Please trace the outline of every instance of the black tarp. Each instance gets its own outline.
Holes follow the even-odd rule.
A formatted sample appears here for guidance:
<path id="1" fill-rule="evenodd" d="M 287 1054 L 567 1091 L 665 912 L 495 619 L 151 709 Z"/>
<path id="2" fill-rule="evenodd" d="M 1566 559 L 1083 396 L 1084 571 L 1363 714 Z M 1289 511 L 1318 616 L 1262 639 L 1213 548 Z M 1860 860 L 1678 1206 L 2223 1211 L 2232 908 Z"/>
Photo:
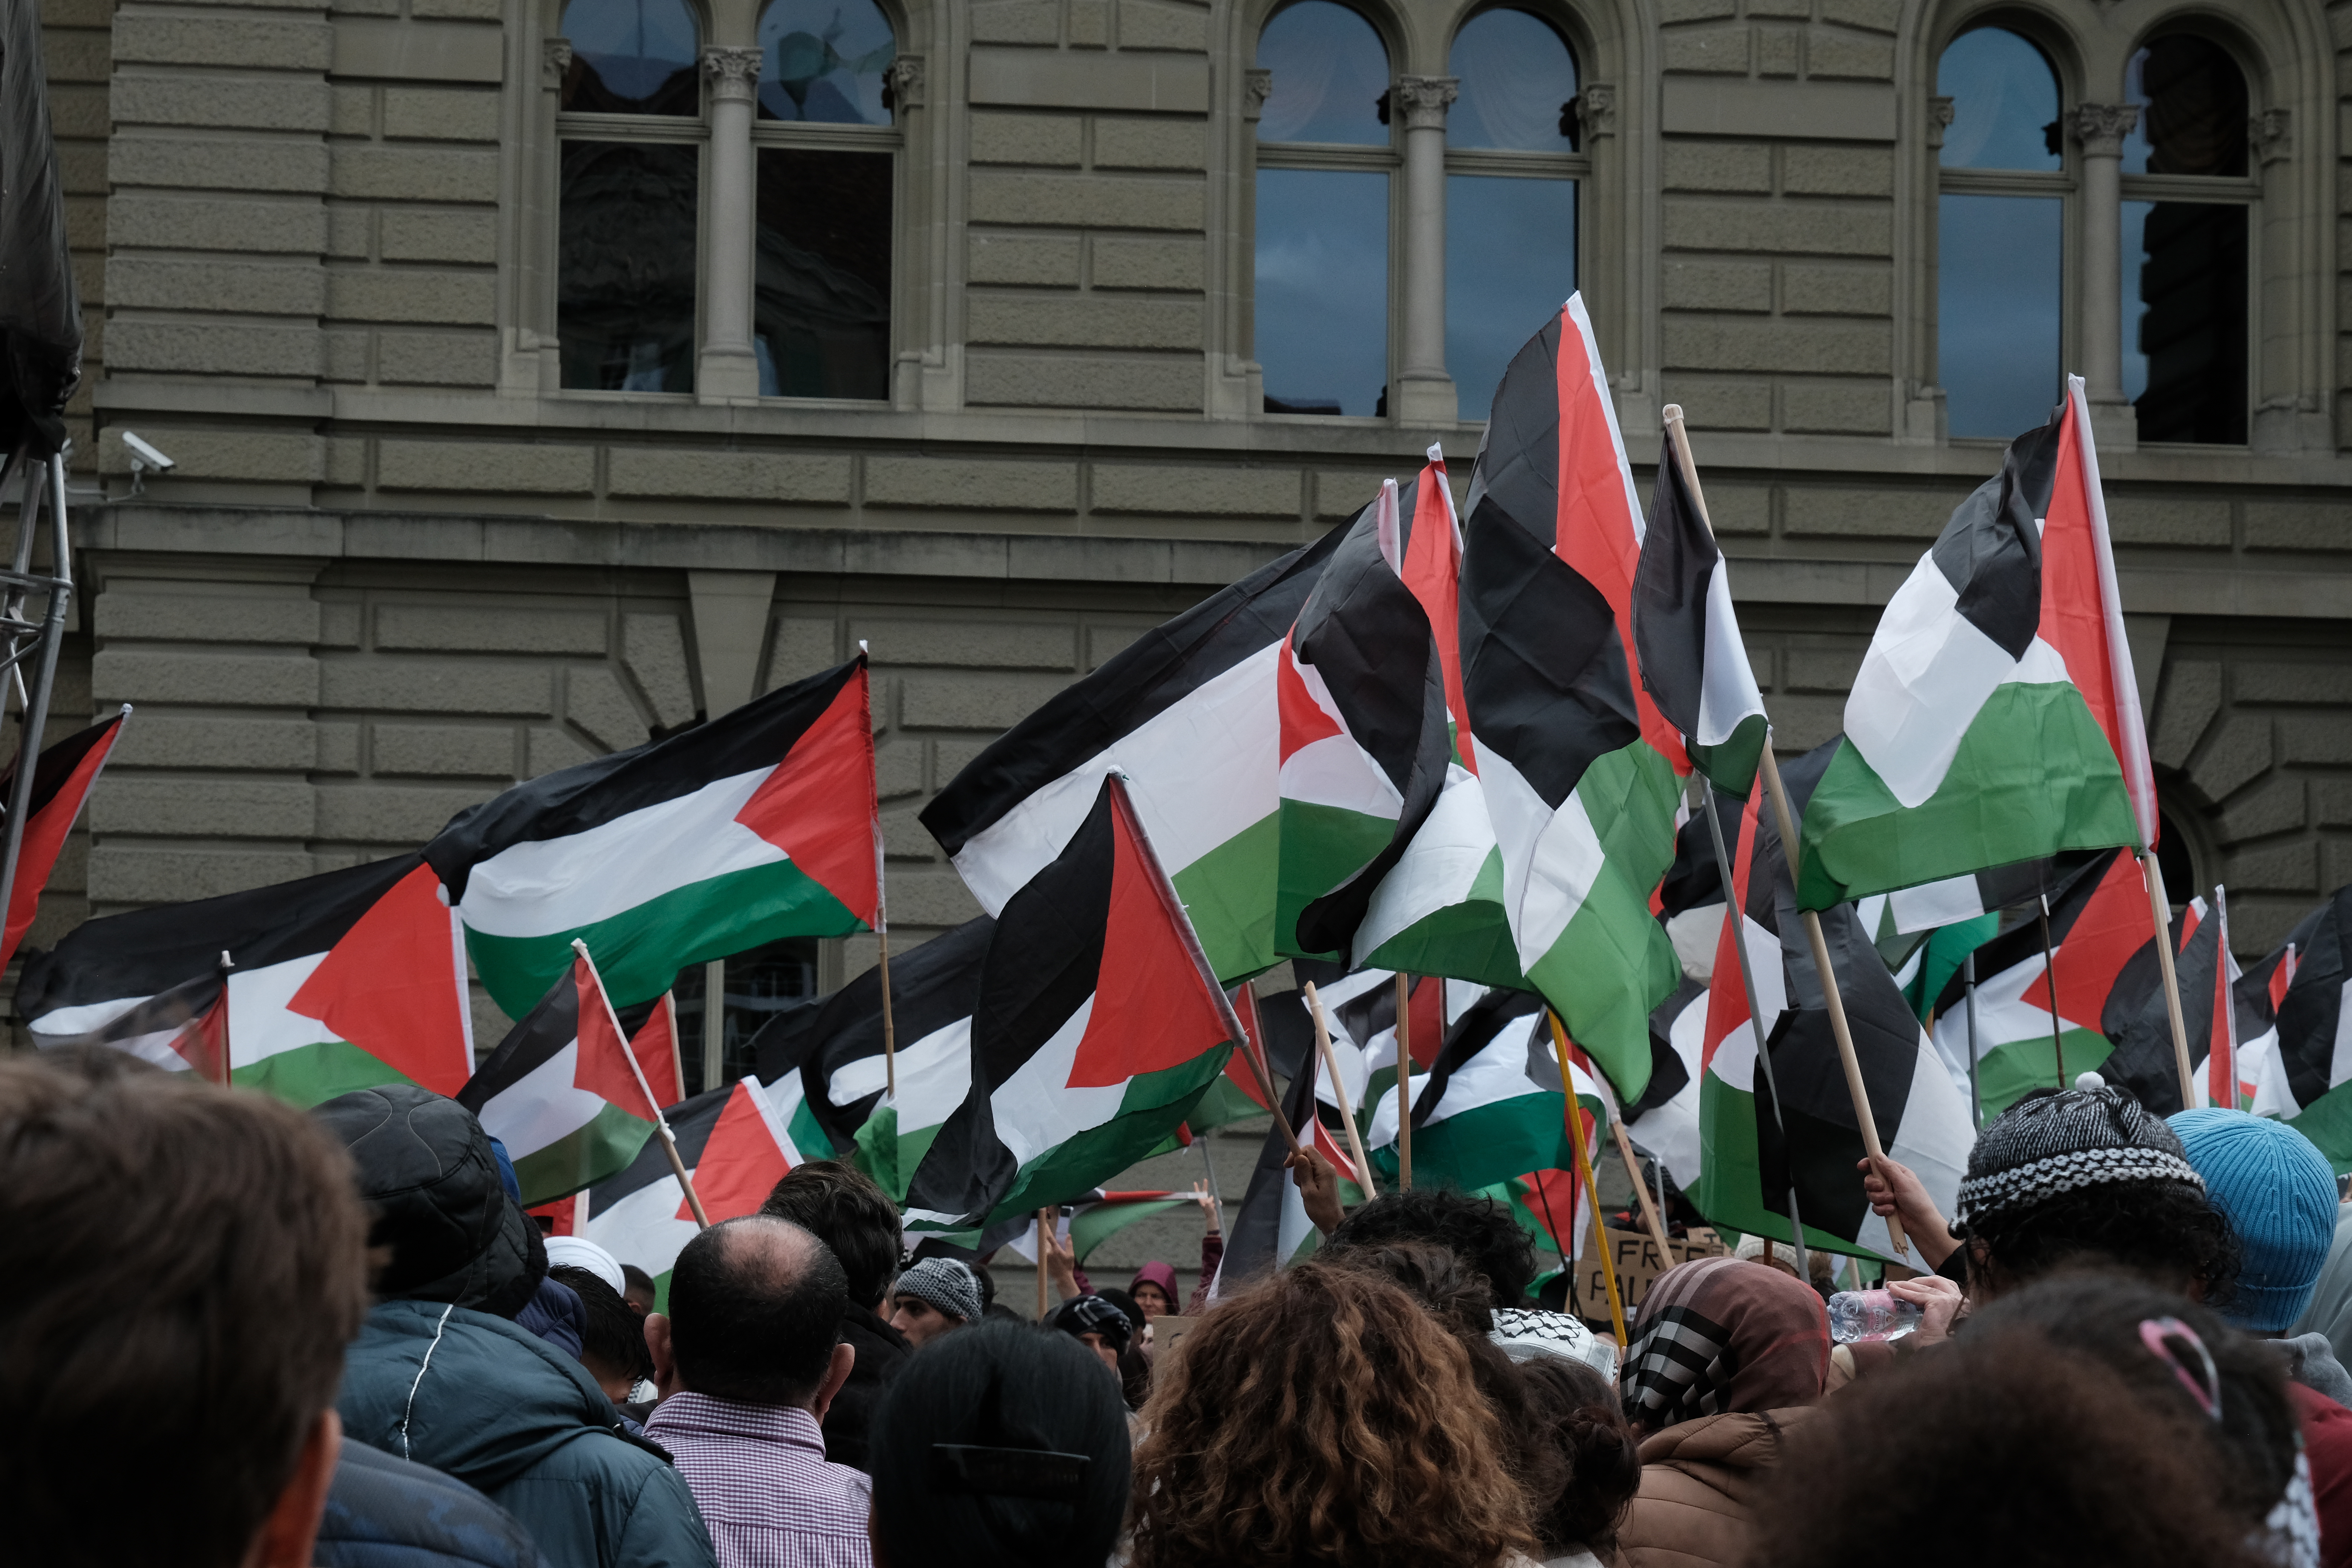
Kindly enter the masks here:
<path id="1" fill-rule="evenodd" d="M 79 381 L 83 342 L 79 300 L 72 273 L 47 105 L 37 0 L 0 0 L 0 455 L 13 451 L 27 438 L 43 457 L 57 451 L 66 439 L 62 410 Z"/>

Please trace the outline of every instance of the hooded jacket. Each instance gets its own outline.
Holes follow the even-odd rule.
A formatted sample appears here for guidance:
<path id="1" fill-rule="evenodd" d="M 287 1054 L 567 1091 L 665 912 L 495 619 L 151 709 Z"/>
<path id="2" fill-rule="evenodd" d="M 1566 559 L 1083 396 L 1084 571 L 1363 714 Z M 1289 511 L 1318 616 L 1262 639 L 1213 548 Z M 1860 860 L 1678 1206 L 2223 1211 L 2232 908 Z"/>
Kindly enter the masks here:
<path id="1" fill-rule="evenodd" d="M 404 1461 L 349 1438 L 342 1443 L 311 1557 L 315 1568 L 552 1568 L 517 1521 L 474 1489 L 425 1467 Z"/>
<path id="2" fill-rule="evenodd" d="M 1785 1454 L 1787 1433 L 1812 1415 L 1814 1405 L 1749 1414 L 1721 1414 L 1682 1423 L 1654 1433 L 1640 1445 L 1643 1481 L 1618 1532 L 1619 1552 L 1629 1568 L 1729 1568 L 1747 1560 L 1753 1539 L 1753 1508 Z"/>
<path id="3" fill-rule="evenodd" d="M 688 1487 L 658 1449 L 619 1430 L 611 1403 L 581 1366 L 509 1321 L 466 1308 L 421 1300 L 392 1300 L 375 1306 L 349 1352 L 337 1409 L 352 1438 L 457 1478 L 511 1512 L 551 1563 L 580 1568 L 715 1568 L 715 1552 Z"/>

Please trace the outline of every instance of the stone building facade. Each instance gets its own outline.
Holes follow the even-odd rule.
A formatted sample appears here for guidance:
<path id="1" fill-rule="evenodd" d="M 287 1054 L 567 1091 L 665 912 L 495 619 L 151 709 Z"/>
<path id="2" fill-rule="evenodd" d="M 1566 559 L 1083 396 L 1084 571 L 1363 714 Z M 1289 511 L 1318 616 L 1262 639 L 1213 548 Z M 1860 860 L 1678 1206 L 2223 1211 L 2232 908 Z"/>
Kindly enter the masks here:
<path id="1" fill-rule="evenodd" d="M 2352 300 L 2352 3 L 2048 0 L 1507 0 L 1553 43 L 1465 57 L 1485 0 L 47 0 L 47 68 L 91 348 L 74 421 L 82 583 L 59 721 L 129 700 L 139 709 L 31 940 L 97 913 L 232 890 L 411 848 L 468 802 L 872 647 L 893 922 L 911 941 L 975 909 L 913 814 L 988 739 L 1160 618 L 1330 525 L 1440 444 L 1466 479 L 1487 389 L 1462 359 L 1485 307 L 1462 280 L 1516 277 L 1513 230 L 1473 224 L 1473 198 L 1567 216 L 1524 256 L 1531 299 L 1584 290 L 1644 486 L 1668 400 L 1684 405 L 1783 747 L 1829 736 L 1880 605 L 1999 451 L 1946 384 L 2042 310 L 2029 354 L 2088 375 L 2139 671 L 2180 879 L 2229 882 L 2238 943 L 2257 952 L 2352 870 L 2352 440 L 2343 300 Z M 2132 332 L 2133 237 L 2202 200 L 2239 247 L 2197 376 Z M 2132 111 L 2171 58 L 2231 61 L 2244 102 L 2197 78 L 2223 146 L 2199 175 Z M 1964 279 L 1976 200 L 2042 201 L 2050 246 L 2021 305 L 2003 265 Z M 1956 42 L 1988 27 L 2032 46 L 2058 112 L 1952 88 Z M 640 195 L 601 232 L 583 204 L 587 149 L 617 147 Z M 2135 375 L 2219 407 L 2194 439 L 2139 439 L 2155 415 Z M 1972 167 L 1951 148 L 2011 117 L 2048 166 Z M 1357 61 L 1384 91 L 1327 95 L 1337 135 L 1296 95 Z M 1350 353 L 1380 379 L 1325 403 L 1290 392 Z M 632 266 L 667 335 L 611 323 Z M 1312 251 L 1324 211 L 1371 226 L 1351 253 Z M 126 428 L 177 461 L 133 482 Z M 825 985 L 870 961 L 870 942 L 821 955 Z M 1276 288 L 1276 238 L 1323 259 Z M 1532 102 L 1557 142 L 1494 130 Z"/>

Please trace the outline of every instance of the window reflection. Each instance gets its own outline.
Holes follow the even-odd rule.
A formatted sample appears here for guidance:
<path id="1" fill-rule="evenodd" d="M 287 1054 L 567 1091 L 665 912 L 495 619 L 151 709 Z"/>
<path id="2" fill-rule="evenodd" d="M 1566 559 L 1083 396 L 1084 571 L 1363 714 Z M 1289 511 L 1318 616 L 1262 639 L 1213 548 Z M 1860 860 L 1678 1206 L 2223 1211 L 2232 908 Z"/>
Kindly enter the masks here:
<path id="1" fill-rule="evenodd" d="M 1954 120 L 1945 132 L 1939 163 L 1946 168 L 2058 171 L 2063 166 L 2057 76 L 2041 49 L 2019 34 L 1988 26 L 1960 35 L 1946 48 L 1938 63 L 1937 94 L 1953 100 Z"/>
<path id="2" fill-rule="evenodd" d="M 1388 359 L 1387 227 L 1390 209 L 1386 173 L 1260 169 L 1256 177 L 1255 351 L 1263 369 L 1266 412 L 1368 416 L 1382 411 Z"/>
<path id="3" fill-rule="evenodd" d="M 1565 42 L 1549 25 L 1525 11 L 1494 10 L 1475 16 L 1457 35 L 1449 56 L 1448 73 L 1459 80 L 1459 95 L 1449 111 L 1446 128 L 1449 146 L 1562 153 L 1573 151 L 1571 104 L 1578 92 L 1576 67 Z"/>
<path id="4" fill-rule="evenodd" d="M 695 117 L 700 112 L 697 64 L 698 31 L 694 16 L 683 0 L 571 0 L 562 12 L 562 29 L 573 52 L 560 90 L 562 110 Z"/>
<path id="5" fill-rule="evenodd" d="M 1447 178 L 1446 363 L 1457 387 L 1461 419 L 1485 420 L 1508 360 L 1576 289 L 1576 182 L 1455 174 Z"/>
<path id="6" fill-rule="evenodd" d="M 2242 444 L 2247 439 L 2247 207 L 2181 202 L 2126 201 L 2123 205 L 2124 392 L 2137 407 L 2138 437 L 2142 441 Z"/>
<path id="7" fill-rule="evenodd" d="M 2157 39 L 2133 55 L 2126 68 L 2126 100 L 2143 106 L 2137 124 L 2123 144 L 2124 173 L 2240 177 L 2247 173 L 2248 91 L 2242 70 L 2220 46 L 2199 37 L 2180 35 Z"/>
<path id="8" fill-rule="evenodd" d="M 879 125 L 890 123 L 890 108 L 886 100 L 886 72 L 897 55 L 895 37 L 888 22 L 872 0 L 773 0 L 761 15 L 758 36 L 763 57 L 758 100 L 760 119 Z"/>
<path id="9" fill-rule="evenodd" d="M 1383 102 L 1391 86 L 1387 54 L 1375 30 L 1360 14 L 1331 0 L 1305 0 L 1276 15 L 1261 34 L 1256 63 L 1272 72 L 1272 91 L 1264 107 L 1257 134 L 1260 142 L 1297 142 L 1389 145 Z"/>
<path id="10" fill-rule="evenodd" d="M 562 386 L 606 390 L 690 392 L 694 385 L 698 149 L 690 145 L 565 141 L 562 149 L 557 309 Z"/>
<path id="11" fill-rule="evenodd" d="M 890 361 L 889 305 L 891 273 L 892 154 L 793 148 L 761 148 L 758 157 L 755 343 L 762 395 L 874 399 L 887 398 Z"/>
<path id="12" fill-rule="evenodd" d="M 1947 393 L 1950 436 L 2007 439 L 2048 421 L 2059 387 L 2062 201 L 2056 198 L 1946 194 L 1939 196 L 1939 378 Z"/>

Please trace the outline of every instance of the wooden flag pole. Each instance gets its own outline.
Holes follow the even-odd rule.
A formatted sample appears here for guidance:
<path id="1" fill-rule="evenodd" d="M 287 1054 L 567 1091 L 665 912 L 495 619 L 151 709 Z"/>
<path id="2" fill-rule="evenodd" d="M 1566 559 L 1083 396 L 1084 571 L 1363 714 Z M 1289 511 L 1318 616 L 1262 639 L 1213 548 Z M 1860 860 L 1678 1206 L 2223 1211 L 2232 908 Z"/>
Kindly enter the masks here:
<path id="1" fill-rule="evenodd" d="M 879 944 L 878 960 L 882 1001 L 883 1044 L 886 1067 L 886 1093 L 896 1102 L 895 1042 L 887 923 L 887 920 L 877 933 Z"/>
<path id="2" fill-rule="evenodd" d="M 1048 1273 L 1047 1248 L 1055 1229 L 1055 1215 L 1054 1209 L 1041 1207 L 1036 1215 L 1039 1230 L 1036 1252 L 1037 1282 L 1036 1287 L 1036 1319 L 1042 1324 L 1047 1315 L 1048 1302 Z"/>
<path id="3" fill-rule="evenodd" d="M 709 1219 L 684 1164 L 672 1132 L 630 1045 L 628 1034 L 623 1029 L 585 942 L 575 938 L 571 946 L 589 968 L 614 1035 L 632 1074 L 654 1113 L 657 1133 L 698 1228 L 709 1228 Z"/>
<path id="4" fill-rule="evenodd" d="M 676 1099 L 673 1103 L 682 1102 L 686 1097 L 683 1067 L 683 1042 L 678 1031 L 673 988 L 665 992 L 662 1002 L 667 1022 L 672 1048 Z"/>
<path id="5" fill-rule="evenodd" d="M 1810 949 L 1819 976 L 1830 1021 L 1866 1153 L 1874 1161 L 1885 1158 L 1853 1040 L 1838 983 L 1817 910 L 1801 910 Z M 1796 851 L 1800 844 L 1769 736 L 1759 757 L 1768 792 L 1773 805 L 1785 861 L 1793 882 L 1796 871 Z M 1898 1258 L 1908 1258 L 1910 1249 L 1898 1214 L 1885 1217 L 1891 1242 Z M 1759 1037 L 1759 1054 L 1762 1056 L 1765 1047 Z"/>
<path id="6" fill-rule="evenodd" d="M 2140 851 L 2138 856 L 2148 892 L 2162 984 L 2173 1039 L 2182 1106 L 2194 1106 L 2193 1074 L 2175 963 L 2168 902 L 2159 864 L 2154 853 Z"/>
<path id="7" fill-rule="evenodd" d="M 1976 960 L 1976 952 L 1972 948 L 1964 959 L 1965 970 L 1964 974 L 1969 1062 L 1969 1081 L 1972 1126 L 1979 1133 L 1983 1125 L 1979 1082 Z"/>
<path id="8" fill-rule="evenodd" d="M 1566 1052 L 1566 1033 L 1555 1011 L 1546 1008 L 1564 1089 L 1564 1110 L 1579 1177 L 1583 1182 L 1592 1210 L 1596 1245 L 1615 1339 L 1622 1352 L 1629 1342 L 1622 1304 L 1617 1287 L 1613 1258 L 1610 1253 L 1598 1200 L 1597 1177 L 1584 1134 L 1580 1103 L 1570 1089 L 1572 1079 Z M 1572 1273 L 1574 1259 L 1568 1260 Z"/>
<path id="9" fill-rule="evenodd" d="M 1411 988 L 1408 976 L 1400 971 L 1395 977 L 1395 1021 L 1398 1062 L 1397 1100 L 1399 1113 L 1398 1148 L 1400 1169 L 1400 1191 L 1411 1191 L 1412 1176 L 1411 1131 L 1412 1094 L 1411 1085 L 1412 1067 L 1409 1011 Z"/>
<path id="10" fill-rule="evenodd" d="M 1634 1188 L 1646 1226 L 1658 1248 L 1662 1266 L 1671 1267 L 1667 1232 L 1661 1215 L 1640 1174 L 1637 1160 L 1622 1121 L 1612 1121 L 1611 1125 L 1615 1142 Z"/>
<path id="11" fill-rule="evenodd" d="M 2041 937 L 2045 957 L 2045 980 L 2051 1012 L 2056 1088 L 2063 1092 L 2071 1086 L 2064 1068 L 2059 1005 L 2055 989 L 2054 950 L 2051 933 L 2047 896 L 2044 890 L 2038 897 L 2038 912 Z"/>
<path id="12" fill-rule="evenodd" d="M 1302 987 L 1314 1022 L 1318 1054 L 1333 1086 L 1335 1101 L 1339 1107 L 1349 1152 L 1364 1183 L 1364 1195 L 1368 1199 L 1378 1195 L 1376 1179 L 1365 1153 L 1352 1108 L 1345 1104 L 1346 1093 L 1339 1072 L 1323 1008 L 1314 983 L 1308 982 Z"/>

